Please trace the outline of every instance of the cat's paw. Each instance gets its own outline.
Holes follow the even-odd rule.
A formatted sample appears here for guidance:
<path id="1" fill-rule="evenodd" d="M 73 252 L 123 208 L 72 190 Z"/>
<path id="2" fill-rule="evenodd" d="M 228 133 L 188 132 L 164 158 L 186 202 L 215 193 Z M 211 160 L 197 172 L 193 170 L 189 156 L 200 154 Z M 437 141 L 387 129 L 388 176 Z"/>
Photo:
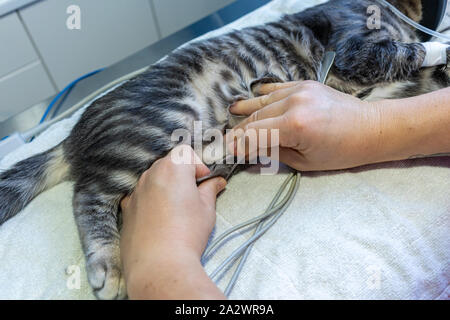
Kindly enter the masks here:
<path id="1" fill-rule="evenodd" d="M 91 254 L 87 260 L 87 273 L 89 282 L 93 289 L 95 296 L 99 299 L 105 300 L 120 299 L 126 298 L 126 290 L 125 281 L 121 270 L 121 266 L 119 248 L 103 247 L 103 248 Z"/>

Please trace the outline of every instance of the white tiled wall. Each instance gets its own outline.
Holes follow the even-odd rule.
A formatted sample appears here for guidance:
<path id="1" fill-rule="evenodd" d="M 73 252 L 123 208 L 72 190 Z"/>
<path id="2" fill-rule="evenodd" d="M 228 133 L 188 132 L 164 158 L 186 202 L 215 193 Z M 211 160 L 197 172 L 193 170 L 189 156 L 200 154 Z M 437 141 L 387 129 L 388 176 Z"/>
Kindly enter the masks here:
<path id="1" fill-rule="evenodd" d="M 52 84 L 46 71 L 21 22 L 17 13 L 12 13 L 0 19 L 0 122 L 19 112 L 23 111 L 31 105 L 44 99 L 54 94 L 57 90 Z"/>
<path id="2" fill-rule="evenodd" d="M 156 18 L 160 28 L 162 37 L 167 36 L 198 20 L 199 18 L 204 17 L 233 2 L 235 0 L 187 0 L 183 1 L 177 0 L 152 0 L 154 4 L 154 8 L 156 13 Z"/>
<path id="3" fill-rule="evenodd" d="M 229 4 L 234 0 L 77 0 L 41 0 L 0 18 L 0 122 L 49 97 L 59 91 L 76 78 L 96 69 L 110 65 L 171 34 Z M 81 30 L 69 30 L 66 26 L 66 21 L 69 16 L 66 11 L 67 7 L 73 4 L 79 5 L 81 12 Z"/>

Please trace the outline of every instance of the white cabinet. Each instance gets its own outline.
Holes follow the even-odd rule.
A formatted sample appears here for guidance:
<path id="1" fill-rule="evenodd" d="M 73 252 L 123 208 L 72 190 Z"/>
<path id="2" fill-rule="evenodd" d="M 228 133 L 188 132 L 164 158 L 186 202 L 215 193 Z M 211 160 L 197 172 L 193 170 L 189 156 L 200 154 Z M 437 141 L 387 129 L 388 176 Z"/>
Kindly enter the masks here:
<path id="1" fill-rule="evenodd" d="M 30 33 L 55 83 L 60 90 L 74 79 L 96 69 L 110 65 L 124 58 L 157 41 L 158 37 L 149 1 L 137 0 L 115 1 L 107 0 L 56 0 L 48 0 L 39 2 L 20 11 L 23 21 Z M 80 29 L 69 29 L 65 24 L 70 15 L 66 13 L 68 7 L 76 2 L 80 9 Z"/>
<path id="2" fill-rule="evenodd" d="M 165 37 L 189 25 L 235 1 L 236 0 L 153 0 L 154 6 L 162 37 Z"/>
<path id="3" fill-rule="evenodd" d="M 38 102 L 43 100 L 56 93 L 40 61 L 38 60 L 30 64 L 29 64 L 22 68 L 18 72 L 14 72 L 4 77 L 0 81 L 0 122 L 1 122 L 18 113 L 25 110 L 30 106 Z"/>
<path id="4" fill-rule="evenodd" d="M 237 0 L 53 0 L 0 0 L 0 122 L 54 95 L 75 79 L 94 70 L 108 66 L 123 59 L 132 54 L 228 5 Z M 77 5 L 80 10 L 80 29 L 68 29 L 66 22 L 71 14 L 66 11 L 70 5 Z M 7 14 L 8 10 L 18 10 Z"/>
<path id="5" fill-rule="evenodd" d="M 0 18 L 0 42 L 1 46 L 0 53 L 1 51 L 0 68 L 0 77 L 1 77 L 22 67 L 38 59 L 38 57 L 16 13 L 13 13 Z"/>
<path id="6" fill-rule="evenodd" d="M 0 18 L 0 122 L 26 109 L 30 106 L 56 93 L 56 91 L 51 82 L 24 28 L 19 19 L 17 13 L 12 13 Z"/>

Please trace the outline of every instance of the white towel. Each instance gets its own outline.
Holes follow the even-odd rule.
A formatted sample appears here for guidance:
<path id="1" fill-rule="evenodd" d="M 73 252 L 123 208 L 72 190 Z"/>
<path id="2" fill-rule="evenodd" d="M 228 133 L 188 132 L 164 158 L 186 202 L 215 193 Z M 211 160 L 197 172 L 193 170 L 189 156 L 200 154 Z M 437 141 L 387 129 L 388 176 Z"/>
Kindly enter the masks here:
<path id="1" fill-rule="evenodd" d="M 336 172 L 304 174 L 295 200 L 287 211 L 267 234 L 256 243 L 231 296 L 236 299 L 445 299 L 449 299 L 450 261 L 450 158 L 435 158 L 376 165 Z M 72 214 L 72 183 L 65 182 L 38 196 L 24 211 L 0 227 L 0 299 L 93 299 L 84 270 L 84 260 Z M 225 193 L 218 200 L 218 217 L 216 234 L 235 224 L 248 219 L 262 212 L 286 176 L 286 169 L 277 176 L 262 176 L 253 168 L 232 178 Z M 0 163 L 0 168 L 4 169 L 21 159 L 49 148 L 65 138 L 78 118 L 79 114 L 56 124 L 29 144 L 10 155 Z M 282 13 L 294 12 L 323 1 L 317 0 L 276 0 L 230 25 L 212 33 L 218 34 L 229 30 L 276 19 Z M 239 235 L 222 247 L 206 266 L 209 272 L 231 252 L 234 247 L 248 237 L 249 233 Z M 219 284 L 223 286 L 230 275 L 226 275 Z M 72 275 L 65 274 L 68 267 Z"/>

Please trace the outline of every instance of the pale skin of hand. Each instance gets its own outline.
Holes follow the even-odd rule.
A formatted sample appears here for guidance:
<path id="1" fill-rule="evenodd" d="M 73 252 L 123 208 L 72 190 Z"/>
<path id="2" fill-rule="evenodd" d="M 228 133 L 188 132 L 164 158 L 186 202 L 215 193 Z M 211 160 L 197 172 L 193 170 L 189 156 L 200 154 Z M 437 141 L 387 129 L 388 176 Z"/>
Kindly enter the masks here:
<path id="1" fill-rule="evenodd" d="M 261 88 L 262 97 L 237 103 L 230 111 L 234 113 L 249 116 L 238 128 L 280 129 L 280 157 L 282 161 L 299 170 L 322 170 L 348 168 L 370 163 L 404 159 L 415 156 L 450 152 L 450 88 L 413 98 L 384 101 L 374 103 L 364 102 L 315 82 L 308 81 L 266 85 Z M 123 225 L 121 240 L 121 254 L 129 297 L 133 299 L 224 299 L 225 297 L 206 274 L 200 263 L 200 258 L 215 222 L 215 202 L 217 194 L 226 187 L 226 181 L 220 177 L 206 181 L 197 188 L 196 179 L 209 175 L 209 169 L 202 164 L 177 165 L 172 162 L 169 155 L 155 163 L 141 178 L 133 194 L 122 201 Z M 173 152 L 183 148 L 196 157 L 190 147 L 177 147 Z"/>
<path id="2" fill-rule="evenodd" d="M 262 129 L 279 129 L 279 144 L 270 146 L 270 137 L 265 147 L 279 147 L 279 160 L 296 169 L 303 171 L 332 170 L 350 168 L 368 164 L 450 152 L 450 88 L 411 98 L 373 102 L 366 102 L 338 91 L 314 81 L 304 81 L 262 85 L 260 89 L 260 97 L 238 102 L 229 109 L 232 114 L 249 116 L 234 129 L 254 130 L 258 132 Z M 234 143 L 228 147 L 235 152 L 237 148 Z"/>
<path id="3" fill-rule="evenodd" d="M 168 156 L 155 162 L 141 177 L 134 192 L 122 201 L 123 223 L 120 242 L 122 263 L 129 299 L 222 299 L 226 298 L 204 271 L 200 259 L 215 223 L 216 215 L 215 206 L 217 194 L 225 188 L 227 182 L 222 178 L 209 179 L 197 187 L 196 180 L 208 175 L 210 171 L 199 159 L 189 146 L 181 146 L 175 148 Z M 186 152 L 193 159 L 187 164 L 176 164 L 170 156 L 178 152 Z"/>

